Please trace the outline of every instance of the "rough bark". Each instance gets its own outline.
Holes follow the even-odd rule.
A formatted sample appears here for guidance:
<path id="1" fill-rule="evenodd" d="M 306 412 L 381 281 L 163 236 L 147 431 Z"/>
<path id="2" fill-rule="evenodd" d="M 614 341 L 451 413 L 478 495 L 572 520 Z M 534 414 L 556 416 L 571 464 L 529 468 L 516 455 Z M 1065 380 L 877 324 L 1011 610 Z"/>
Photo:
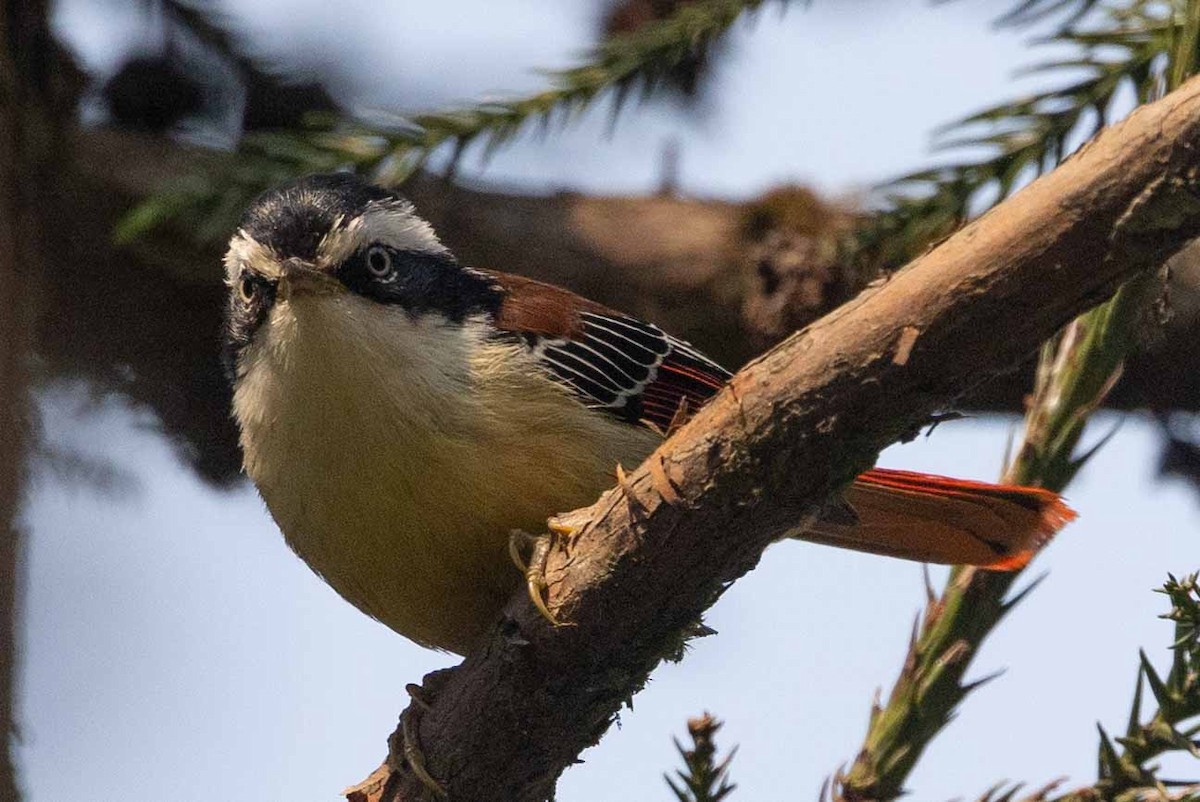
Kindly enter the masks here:
<path id="1" fill-rule="evenodd" d="M 1017 364 L 1063 323 L 1106 297 L 1133 274 L 1157 267 L 1200 232 L 1200 83 L 1198 79 L 1104 132 L 1071 159 L 888 280 L 830 314 L 747 366 L 690 422 L 593 506 L 565 516 L 579 529 L 570 537 L 557 539 L 547 560 L 548 602 L 565 626 L 553 627 L 540 617 L 523 594 L 516 594 L 489 637 L 453 673 L 439 674 L 416 728 L 430 773 L 447 787 L 453 800 L 549 799 L 559 774 L 603 734 L 624 702 L 638 691 L 659 661 L 676 650 L 685 631 L 729 584 L 756 565 L 763 549 L 874 461 L 880 449 L 907 435 L 972 388 Z M 389 800 L 421 799 L 422 787 L 412 774 L 402 770 L 354 793 Z"/>

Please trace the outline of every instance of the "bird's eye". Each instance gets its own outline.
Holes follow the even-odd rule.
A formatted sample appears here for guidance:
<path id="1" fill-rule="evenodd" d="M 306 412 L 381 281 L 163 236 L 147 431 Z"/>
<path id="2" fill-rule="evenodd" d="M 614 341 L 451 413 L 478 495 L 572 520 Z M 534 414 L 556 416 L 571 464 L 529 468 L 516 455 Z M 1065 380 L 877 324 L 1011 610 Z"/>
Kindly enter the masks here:
<path id="1" fill-rule="evenodd" d="M 389 275 L 392 270 L 392 260 L 390 252 L 384 247 L 376 245 L 369 248 L 366 254 L 366 263 L 368 271 L 371 275 L 377 278 L 383 278 Z"/>
<path id="2" fill-rule="evenodd" d="M 249 304 L 254 300 L 257 292 L 257 284 L 247 275 L 243 275 L 238 284 L 238 289 L 239 295 L 244 304 Z"/>

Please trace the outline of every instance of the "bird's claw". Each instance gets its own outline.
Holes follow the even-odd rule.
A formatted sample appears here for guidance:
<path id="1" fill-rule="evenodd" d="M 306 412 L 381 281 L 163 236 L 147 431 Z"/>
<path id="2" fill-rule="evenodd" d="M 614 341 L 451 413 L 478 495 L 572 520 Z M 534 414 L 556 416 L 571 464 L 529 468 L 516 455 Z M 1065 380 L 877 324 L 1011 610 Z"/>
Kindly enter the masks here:
<path id="1" fill-rule="evenodd" d="M 552 534 L 568 538 L 572 537 L 580 530 L 576 527 L 568 524 L 555 517 L 551 517 L 547 522 L 547 526 Z"/>
<path id="2" fill-rule="evenodd" d="M 420 746 L 419 735 L 419 725 L 421 717 L 430 709 L 430 703 L 422 696 L 420 687 L 410 682 L 405 688 L 413 703 L 402 715 L 401 730 L 403 742 L 402 747 L 403 758 L 409 769 L 429 792 L 436 798 L 443 799 L 448 798 L 448 792 L 432 775 L 426 766 L 424 754 Z"/>
<path id="3" fill-rule="evenodd" d="M 525 577 L 527 591 L 530 599 L 543 618 L 553 626 L 557 627 L 563 625 L 547 607 L 544 594 L 548 586 L 545 575 L 553 535 L 570 536 L 577 530 L 552 518 L 547 525 L 552 535 L 535 536 L 521 530 L 511 530 L 509 544 L 509 554 L 514 563 Z M 531 558 L 526 562 L 522 556 L 522 551 L 528 549 Z"/>

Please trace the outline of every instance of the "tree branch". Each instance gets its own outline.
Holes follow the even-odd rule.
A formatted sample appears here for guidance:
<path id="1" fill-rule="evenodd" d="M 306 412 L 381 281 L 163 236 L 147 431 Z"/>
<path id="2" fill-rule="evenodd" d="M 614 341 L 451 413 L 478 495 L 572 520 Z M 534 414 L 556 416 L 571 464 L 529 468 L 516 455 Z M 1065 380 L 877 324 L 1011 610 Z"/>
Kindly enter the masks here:
<path id="1" fill-rule="evenodd" d="M 663 657 L 676 652 L 683 634 L 731 583 L 756 565 L 764 547 L 797 525 L 874 460 L 882 448 L 911 434 L 933 414 L 976 385 L 1014 366 L 1068 320 L 1108 296 L 1128 277 L 1157 266 L 1200 232 L 1200 81 L 1194 81 L 1101 134 L 1074 157 L 882 284 L 823 318 L 745 368 L 689 423 L 593 506 L 562 517 L 579 527 L 572 537 L 557 539 L 547 566 L 549 604 L 566 626 L 552 627 L 518 593 L 489 637 L 452 674 L 439 674 L 431 705 L 416 727 L 430 773 L 446 785 L 453 800 L 548 799 L 561 772 L 598 739 Z M 381 799 L 418 799 L 422 788 L 411 774 L 400 772 L 381 788 Z M 917 332 L 911 352 L 896 349 Z"/>

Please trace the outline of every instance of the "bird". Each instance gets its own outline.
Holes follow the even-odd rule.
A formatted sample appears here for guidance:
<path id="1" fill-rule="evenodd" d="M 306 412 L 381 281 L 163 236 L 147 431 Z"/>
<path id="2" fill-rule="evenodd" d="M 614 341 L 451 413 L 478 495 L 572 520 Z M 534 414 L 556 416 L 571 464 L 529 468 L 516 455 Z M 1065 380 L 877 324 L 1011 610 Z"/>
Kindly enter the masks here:
<path id="1" fill-rule="evenodd" d="M 538 280 L 461 264 L 404 196 L 347 172 L 303 177 L 262 193 L 245 210 L 224 258 L 228 296 L 223 360 L 233 388 L 232 413 L 238 427 L 244 466 L 291 549 L 347 601 L 400 634 L 424 646 L 464 655 L 488 631 L 523 578 L 508 562 L 512 531 L 544 532 L 549 517 L 590 504 L 612 484 L 620 466 L 638 465 L 686 414 L 699 408 L 725 385 L 732 374 L 692 346 L 649 323 Z M 791 533 L 801 539 L 921 561 L 972 564 L 1003 571 L 1021 567 L 1074 513 L 1056 493 L 1040 488 L 991 484 L 877 467 L 860 475 L 826 511 Z"/>

